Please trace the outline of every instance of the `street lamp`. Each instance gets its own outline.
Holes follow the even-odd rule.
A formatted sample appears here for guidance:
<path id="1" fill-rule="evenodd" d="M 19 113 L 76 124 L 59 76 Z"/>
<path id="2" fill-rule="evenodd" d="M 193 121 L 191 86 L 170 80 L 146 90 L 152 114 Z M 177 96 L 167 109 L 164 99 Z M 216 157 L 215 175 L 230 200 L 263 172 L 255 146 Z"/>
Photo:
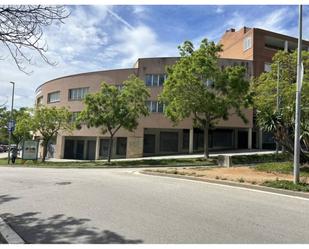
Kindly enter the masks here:
<path id="1" fill-rule="evenodd" d="M 299 182 L 299 169 L 300 147 L 300 114 L 301 116 L 300 109 L 301 98 L 302 76 L 301 60 L 302 44 L 302 5 L 300 5 L 299 8 L 299 33 L 298 44 L 297 65 L 297 78 L 296 101 L 295 122 L 295 128 L 294 149 L 294 184 L 300 183 Z"/>
<path id="2" fill-rule="evenodd" d="M 277 92 L 276 107 L 276 111 L 279 112 L 279 107 L 280 103 L 279 96 L 279 88 L 280 72 L 280 62 L 278 62 L 277 69 Z M 279 148 L 279 144 L 277 140 L 276 142 L 276 154 L 278 154 Z"/>
<path id="3" fill-rule="evenodd" d="M 9 82 L 13 85 L 12 92 L 12 98 L 11 107 L 10 118 L 8 126 L 10 127 L 8 127 L 9 135 L 9 142 L 8 159 L 8 164 L 10 164 L 10 160 L 11 144 L 11 134 L 13 130 L 13 112 L 14 98 L 15 82 L 11 82 L 13 81 Z"/>

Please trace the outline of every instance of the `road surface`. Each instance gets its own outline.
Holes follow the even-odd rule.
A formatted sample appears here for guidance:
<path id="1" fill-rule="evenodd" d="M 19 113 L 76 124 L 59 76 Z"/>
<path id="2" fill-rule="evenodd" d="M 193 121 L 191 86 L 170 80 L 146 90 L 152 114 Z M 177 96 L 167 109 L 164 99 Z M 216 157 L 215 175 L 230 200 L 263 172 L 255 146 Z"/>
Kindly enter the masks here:
<path id="1" fill-rule="evenodd" d="M 136 173 L 137 169 L 63 169 L 8 168 L 0 167 L 0 216 L 6 220 L 18 234 L 29 243 L 184 243 L 309 243 L 309 200 L 220 185 L 171 178 L 143 175 Z"/>

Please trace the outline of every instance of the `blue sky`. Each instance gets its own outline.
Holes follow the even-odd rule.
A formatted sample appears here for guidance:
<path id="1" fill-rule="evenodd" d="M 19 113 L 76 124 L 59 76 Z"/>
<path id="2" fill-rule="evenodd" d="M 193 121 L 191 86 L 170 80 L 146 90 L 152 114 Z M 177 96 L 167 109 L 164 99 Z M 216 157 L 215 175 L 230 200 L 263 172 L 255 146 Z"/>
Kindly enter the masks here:
<path id="1" fill-rule="evenodd" d="M 11 85 L 7 82 L 16 81 L 16 95 L 15 102 L 17 107 L 33 105 L 35 96 L 34 91 L 41 84 L 54 78 L 82 72 L 131 67 L 138 57 L 173 56 L 178 56 L 177 46 L 186 40 L 191 40 L 197 45 L 204 37 L 217 42 L 227 29 L 232 28 L 238 29 L 244 26 L 261 28 L 297 37 L 298 6 L 276 5 L 252 5 L 248 6 L 238 5 L 196 5 L 192 6 L 188 5 L 145 5 L 109 6 L 97 5 L 85 6 L 75 5 L 67 7 L 71 10 L 71 15 L 62 25 L 54 24 L 45 30 L 44 38 L 47 42 L 49 50 L 47 56 L 52 60 L 58 62 L 57 66 L 52 67 L 43 63 L 38 56 L 34 56 L 36 64 L 28 67 L 28 71 L 34 71 L 30 76 L 19 71 L 10 59 L 0 60 L 0 81 L 2 88 L 0 95 L 0 104 L 9 99 L 11 92 Z M 309 7 L 304 5 L 303 14 L 303 31 L 305 39 L 309 40 Z M 0 55 L 6 55 L 5 50 L 0 46 Z"/>

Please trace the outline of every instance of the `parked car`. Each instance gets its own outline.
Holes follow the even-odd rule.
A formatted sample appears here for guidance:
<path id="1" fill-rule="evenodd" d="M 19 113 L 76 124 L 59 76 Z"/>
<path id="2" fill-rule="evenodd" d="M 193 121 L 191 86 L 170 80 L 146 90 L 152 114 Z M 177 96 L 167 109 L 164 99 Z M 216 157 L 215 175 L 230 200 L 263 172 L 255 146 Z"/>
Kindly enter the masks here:
<path id="1" fill-rule="evenodd" d="M 0 153 L 4 152 L 4 149 L 1 145 L 0 148 Z"/>

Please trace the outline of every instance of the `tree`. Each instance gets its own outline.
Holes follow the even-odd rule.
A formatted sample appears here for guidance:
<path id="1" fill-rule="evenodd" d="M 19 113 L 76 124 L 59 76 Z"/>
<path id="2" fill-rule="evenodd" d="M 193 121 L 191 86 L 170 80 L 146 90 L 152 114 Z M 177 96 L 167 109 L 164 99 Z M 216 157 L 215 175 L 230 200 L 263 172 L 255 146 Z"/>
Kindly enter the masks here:
<path id="1" fill-rule="evenodd" d="M 218 64 L 218 53 L 222 51 L 221 46 L 204 39 L 201 43 L 199 48 L 195 50 L 193 44 L 189 41 L 185 41 L 182 46 L 178 46 L 181 57 L 177 63 L 167 69 L 168 76 L 162 93 L 160 99 L 166 106 L 165 111 L 165 115 L 171 119 L 176 124 L 185 118 L 192 117 L 193 119 L 194 127 L 198 127 L 204 129 L 204 154 L 205 158 L 209 158 L 208 139 L 209 129 L 221 119 L 227 120 L 232 110 L 246 122 L 247 121 L 241 110 L 245 106 L 248 104 L 248 98 L 246 98 L 249 87 L 249 82 L 244 79 L 245 69 L 239 66 L 231 67 L 227 67 L 221 70 Z"/>
<path id="2" fill-rule="evenodd" d="M 291 53 L 280 51 L 275 54 L 271 67 L 271 71 L 264 73 L 257 78 L 252 86 L 253 98 L 254 106 L 257 110 L 257 117 L 258 125 L 265 131 L 272 133 L 275 141 L 285 148 L 287 152 L 293 155 L 294 151 L 294 138 L 295 100 L 296 84 L 297 52 Z M 300 162 L 303 163 L 309 162 L 309 122 L 309 74 L 305 71 L 302 87 L 301 106 L 301 141 Z M 303 50 L 302 54 L 302 58 L 305 70 L 309 66 L 309 52 Z M 279 110 L 277 110 L 276 100 L 277 98 L 277 80 L 278 67 L 279 69 L 279 99 L 280 101 Z"/>
<path id="3" fill-rule="evenodd" d="M 89 127 L 102 127 L 102 134 L 109 133 L 110 136 L 109 141 L 108 162 L 110 162 L 112 153 L 113 137 L 121 127 L 122 128 L 132 131 L 138 126 L 138 120 L 140 117 L 148 115 L 148 110 L 145 102 L 150 95 L 148 90 L 143 81 L 138 78 L 134 75 L 132 75 L 123 83 L 123 87 L 120 89 L 113 85 L 102 82 L 101 91 L 97 93 L 87 94 L 84 101 L 85 105 L 85 109 L 80 114 L 78 118 L 78 122 L 84 122 Z"/>
<path id="4" fill-rule="evenodd" d="M 12 139 L 15 144 L 18 145 L 23 141 L 31 138 L 32 125 L 31 110 L 27 108 L 21 108 L 18 110 L 14 109 L 13 112 L 13 119 L 15 122 L 15 128 L 13 132 L 12 133 Z M 8 141 L 8 123 L 10 119 L 10 111 L 6 110 L 6 108 L 2 108 L 0 111 L 0 126 L 1 140 Z"/>
<path id="5" fill-rule="evenodd" d="M 66 131 L 71 132 L 74 128 L 73 124 L 70 122 L 71 114 L 67 109 L 63 107 L 62 108 L 39 106 L 34 110 L 33 121 L 33 130 L 39 132 L 42 139 L 43 151 L 42 162 L 44 162 L 47 154 L 47 147 L 52 138 L 56 136 L 61 131 Z"/>
<path id="6" fill-rule="evenodd" d="M 0 40 L 4 46 L 9 52 L 15 63 L 20 70 L 26 73 L 24 63 L 31 63 L 32 58 L 28 51 L 36 51 L 44 61 L 51 65 L 56 63 L 49 61 L 45 54 L 47 50 L 47 44 L 42 40 L 43 34 L 43 28 L 52 24 L 53 22 L 57 21 L 62 23 L 64 19 L 68 17 L 70 13 L 66 9 L 64 6 L 52 6 L 30 5 L 2 5 L 0 8 Z"/>

